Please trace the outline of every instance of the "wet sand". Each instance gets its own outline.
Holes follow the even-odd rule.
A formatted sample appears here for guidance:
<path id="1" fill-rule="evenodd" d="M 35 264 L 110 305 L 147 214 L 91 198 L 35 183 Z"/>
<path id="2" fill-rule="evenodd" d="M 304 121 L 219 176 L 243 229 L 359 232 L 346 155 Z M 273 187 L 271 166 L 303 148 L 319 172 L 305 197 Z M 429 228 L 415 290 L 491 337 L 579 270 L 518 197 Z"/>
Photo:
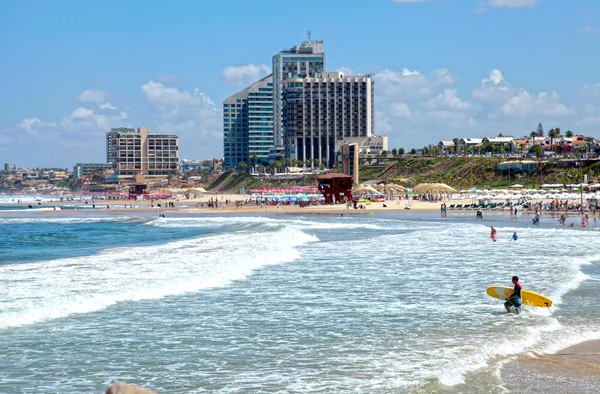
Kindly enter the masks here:
<path id="1" fill-rule="evenodd" d="M 600 340 L 595 340 L 578 344 L 560 351 L 554 354 L 538 355 L 521 355 L 515 360 L 504 365 L 501 375 L 506 387 L 510 392 L 545 393 L 595 393 L 600 392 Z"/>

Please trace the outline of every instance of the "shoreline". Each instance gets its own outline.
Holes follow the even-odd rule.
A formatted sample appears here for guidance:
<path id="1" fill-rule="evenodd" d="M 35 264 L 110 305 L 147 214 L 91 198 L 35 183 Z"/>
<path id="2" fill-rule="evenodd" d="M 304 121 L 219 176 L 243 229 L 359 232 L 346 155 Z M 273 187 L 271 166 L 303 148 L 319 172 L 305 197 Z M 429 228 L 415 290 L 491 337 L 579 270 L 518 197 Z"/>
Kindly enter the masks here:
<path id="1" fill-rule="evenodd" d="M 520 354 L 516 359 L 505 364 L 500 372 L 505 388 L 512 392 L 544 393 L 549 392 L 577 392 L 596 392 L 600 381 L 600 340 L 588 340 L 550 354 L 537 355 L 527 354 Z M 536 375 L 537 379 L 529 378 Z"/>

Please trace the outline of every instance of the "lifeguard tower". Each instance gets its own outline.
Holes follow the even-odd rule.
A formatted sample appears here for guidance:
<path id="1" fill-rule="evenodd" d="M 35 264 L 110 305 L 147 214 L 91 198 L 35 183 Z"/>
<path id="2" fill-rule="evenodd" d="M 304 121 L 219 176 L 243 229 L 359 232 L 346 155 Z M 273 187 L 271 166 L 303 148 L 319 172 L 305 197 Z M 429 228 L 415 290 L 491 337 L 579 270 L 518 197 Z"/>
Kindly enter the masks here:
<path id="1" fill-rule="evenodd" d="M 317 179 L 319 192 L 323 195 L 327 204 L 333 204 L 340 203 L 345 197 L 348 201 L 352 201 L 352 193 L 353 177 L 349 175 L 337 173 L 330 173 L 319 176 Z"/>

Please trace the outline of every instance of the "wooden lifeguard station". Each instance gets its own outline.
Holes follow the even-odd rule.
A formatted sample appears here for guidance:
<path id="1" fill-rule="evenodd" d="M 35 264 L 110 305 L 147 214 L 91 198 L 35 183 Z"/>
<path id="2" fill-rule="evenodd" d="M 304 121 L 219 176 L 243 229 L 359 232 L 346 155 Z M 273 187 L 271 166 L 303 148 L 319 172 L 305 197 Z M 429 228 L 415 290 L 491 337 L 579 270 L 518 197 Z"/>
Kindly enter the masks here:
<path id="1" fill-rule="evenodd" d="M 352 200 L 352 191 L 353 177 L 349 175 L 337 173 L 330 173 L 319 176 L 317 179 L 319 192 L 323 195 L 327 204 L 334 204 L 339 203 L 346 198 L 350 201 Z"/>

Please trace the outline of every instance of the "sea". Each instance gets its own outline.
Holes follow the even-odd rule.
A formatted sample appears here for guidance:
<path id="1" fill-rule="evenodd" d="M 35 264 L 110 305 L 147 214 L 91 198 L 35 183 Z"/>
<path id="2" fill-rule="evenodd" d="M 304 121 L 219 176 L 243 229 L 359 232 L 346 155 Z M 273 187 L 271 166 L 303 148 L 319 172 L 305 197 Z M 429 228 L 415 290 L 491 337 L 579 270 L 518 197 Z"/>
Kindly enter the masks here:
<path id="1" fill-rule="evenodd" d="M 532 225 L 529 213 L 510 221 L 508 213 L 486 213 L 483 220 L 475 220 L 475 213 L 450 213 L 443 219 L 436 213 L 358 213 L 312 214 L 299 208 L 297 213 L 223 214 L 170 214 L 164 218 L 148 213 L 109 215 L 107 211 L 50 213 L 13 210 L 0 211 L 0 393 L 101 393 L 114 381 L 127 381 L 165 393 L 506 393 L 502 375 L 503 366 L 521 355 L 552 353 L 581 342 L 600 338 L 600 252 L 597 248 L 600 222 L 590 218 L 590 227 L 583 229 L 574 217 L 574 228 L 558 226 L 556 218 L 544 215 L 539 226 Z M 522 314 L 507 314 L 500 300 L 487 296 L 486 288 L 492 285 L 512 286 L 511 276 L 518 275 L 524 288 L 546 295 L 554 301 L 552 308 L 523 307 Z M 498 242 L 489 239 L 491 225 L 498 230 Z M 516 230 L 519 241 L 509 240 Z"/>

